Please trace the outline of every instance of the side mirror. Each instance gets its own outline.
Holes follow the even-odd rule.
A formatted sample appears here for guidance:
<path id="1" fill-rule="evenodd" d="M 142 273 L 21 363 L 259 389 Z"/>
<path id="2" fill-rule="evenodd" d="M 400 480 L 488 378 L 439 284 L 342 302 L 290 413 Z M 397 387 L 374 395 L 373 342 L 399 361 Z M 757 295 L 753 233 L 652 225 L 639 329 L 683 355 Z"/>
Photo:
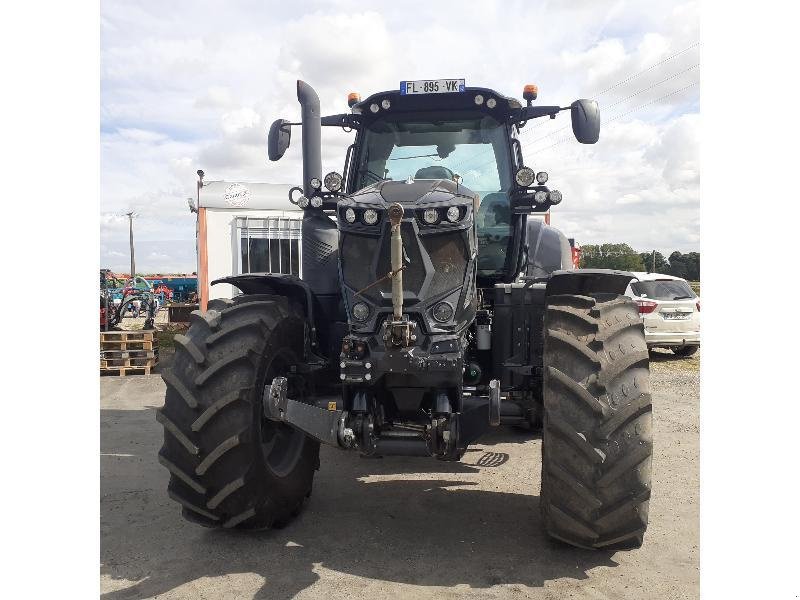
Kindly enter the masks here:
<path id="1" fill-rule="evenodd" d="M 597 142 L 599 138 L 600 124 L 600 117 L 599 106 L 595 100 L 580 99 L 572 103 L 570 107 L 571 109 L 572 129 L 576 139 L 583 144 L 593 144 Z"/>
<path id="2" fill-rule="evenodd" d="M 288 120 L 278 119 L 272 123 L 269 131 L 268 140 L 268 156 L 270 161 L 276 161 L 280 160 L 290 145 L 291 133 L 291 127 Z"/>

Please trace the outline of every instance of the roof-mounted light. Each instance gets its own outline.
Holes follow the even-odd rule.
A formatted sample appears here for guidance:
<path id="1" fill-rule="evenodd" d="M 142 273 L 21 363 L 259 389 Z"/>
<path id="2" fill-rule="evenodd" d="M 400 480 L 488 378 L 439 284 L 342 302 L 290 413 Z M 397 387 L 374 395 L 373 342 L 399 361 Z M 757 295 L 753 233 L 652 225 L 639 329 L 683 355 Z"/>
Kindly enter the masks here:
<path id="1" fill-rule="evenodd" d="M 533 84 L 528 84 L 524 86 L 523 93 L 523 98 L 530 104 L 532 101 L 537 99 L 538 93 L 538 86 Z"/>

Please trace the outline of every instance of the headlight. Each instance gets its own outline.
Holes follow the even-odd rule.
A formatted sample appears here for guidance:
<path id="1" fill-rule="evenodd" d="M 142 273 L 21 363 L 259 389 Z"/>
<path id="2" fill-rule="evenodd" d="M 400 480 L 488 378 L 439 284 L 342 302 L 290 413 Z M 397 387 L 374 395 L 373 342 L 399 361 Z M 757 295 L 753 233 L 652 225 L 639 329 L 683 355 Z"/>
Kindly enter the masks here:
<path id="1" fill-rule="evenodd" d="M 345 218 L 348 223 L 354 223 L 356 219 L 356 215 L 354 210 L 351 208 L 347 208 L 345 212 Z"/>
<path id="2" fill-rule="evenodd" d="M 313 178 L 310 180 L 310 184 L 313 189 L 320 189 L 322 185 L 322 182 L 317 178 Z"/>
<path id="3" fill-rule="evenodd" d="M 336 172 L 330 172 L 325 176 L 324 180 L 324 184 L 327 189 L 332 192 L 336 192 L 340 190 L 342 186 L 343 180 L 342 176 Z"/>
<path id="4" fill-rule="evenodd" d="M 555 205 L 560 203 L 562 200 L 562 196 L 561 192 L 557 190 L 553 190 L 548 193 L 548 198 L 551 203 Z"/>
<path id="5" fill-rule="evenodd" d="M 542 172 L 537 173 L 536 178 L 537 183 L 541 185 L 545 184 L 548 180 L 548 175 L 546 172 L 542 171 Z"/>
<path id="6" fill-rule="evenodd" d="M 534 202 L 538 204 L 542 204 L 546 202 L 547 200 L 547 192 L 543 191 L 544 190 L 540 190 L 535 192 L 534 197 Z"/>
<path id="7" fill-rule="evenodd" d="M 370 225 L 374 225 L 378 220 L 378 213 L 373 209 L 366 209 L 363 214 L 363 219 L 366 224 Z"/>
<path id="8" fill-rule="evenodd" d="M 369 308 L 364 302 L 359 302 L 354 304 L 352 310 L 352 314 L 354 319 L 360 322 L 364 321 L 368 318 L 369 314 Z"/>
<path id="9" fill-rule="evenodd" d="M 302 196 L 297 200 L 297 205 L 301 208 L 306 209 L 309 205 L 309 200 L 306 196 Z"/>
<path id="10" fill-rule="evenodd" d="M 437 223 L 439 219 L 439 214 L 436 208 L 429 208 L 424 210 L 423 215 L 423 221 L 426 223 L 431 225 Z"/>
<path id="11" fill-rule="evenodd" d="M 318 208 L 322 206 L 323 202 L 322 198 L 318 196 L 315 196 L 311 198 L 310 202 L 312 207 Z"/>
<path id="12" fill-rule="evenodd" d="M 436 321 L 442 322 L 446 322 L 450 320 L 453 316 L 454 311 L 452 306 L 446 302 L 440 302 L 434 306 L 433 312 L 433 316 Z"/>
<path id="13" fill-rule="evenodd" d="M 458 206 L 452 206 L 448 208 L 446 215 L 448 220 L 453 223 L 459 220 L 461 215 L 461 212 Z"/>
<path id="14" fill-rule="evenodd" d="M 522 166 L 520 169 L 518 169 L 515 175 L 515 182 L 522 187 L 528 187 L 533 184 L 536 176 L 532 168 Z"/>

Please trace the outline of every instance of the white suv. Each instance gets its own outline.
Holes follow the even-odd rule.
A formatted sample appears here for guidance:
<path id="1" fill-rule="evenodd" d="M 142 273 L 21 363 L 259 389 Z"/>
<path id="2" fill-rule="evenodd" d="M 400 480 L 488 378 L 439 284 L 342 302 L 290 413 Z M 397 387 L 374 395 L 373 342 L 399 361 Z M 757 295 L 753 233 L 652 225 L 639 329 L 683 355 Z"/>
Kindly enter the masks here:
<path id="1" fill-rule="evenodd" d="M 645 328 L 645 335 L 648 348 L 659 347 L 670 348 L 677 356 L 690 356 L 698 350 L 700 343 L 700 301 L 686 280 L 666 274 L 634 272 L 635 278 L 627 287 L 626 294 L 637 302 Z"/>

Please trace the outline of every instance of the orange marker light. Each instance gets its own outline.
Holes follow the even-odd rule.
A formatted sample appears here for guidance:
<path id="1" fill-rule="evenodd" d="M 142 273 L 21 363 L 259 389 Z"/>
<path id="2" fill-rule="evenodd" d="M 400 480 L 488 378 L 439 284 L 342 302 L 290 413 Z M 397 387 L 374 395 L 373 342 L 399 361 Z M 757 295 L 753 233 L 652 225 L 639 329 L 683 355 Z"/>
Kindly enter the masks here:
<path id="1" fill-rule="evenodd" d="M 356 92 L 352 92 L 348 94 L 348 106 L 351 108 L 356 104 L 360 102 L 361 100 L 360 94 Z"/>
<path id="2" fill-rule="evenodd" d="M 538 94 L 538 86 L 531 84 L 524 85 L 523 96 L 524 99 L 529 102 L 536 99 Z"/>

